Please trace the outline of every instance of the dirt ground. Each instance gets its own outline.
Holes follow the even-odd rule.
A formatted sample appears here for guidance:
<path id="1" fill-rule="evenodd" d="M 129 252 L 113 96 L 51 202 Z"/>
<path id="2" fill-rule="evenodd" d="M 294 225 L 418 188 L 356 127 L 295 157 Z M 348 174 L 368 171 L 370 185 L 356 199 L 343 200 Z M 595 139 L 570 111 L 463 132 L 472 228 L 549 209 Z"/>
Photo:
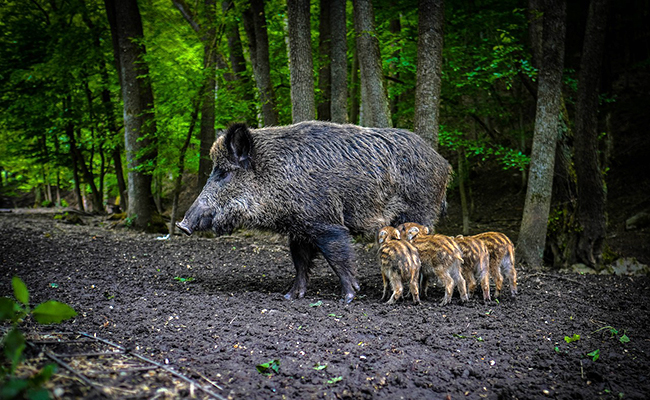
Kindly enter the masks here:
<path id="1" fill-rule="evenodd" d="M 19 275 L 30 289 L 32 305 L 52 298 L 72 305 L 79 314 L 74 320 L 44 330 L 81 331 L 100 336 L 191 376 L 203 376 L 220 387 L 220 396 L 236 399 L 385 398 L 518 399 L 552 398 L 563 399 L 646 399 L 650 394 L 649 277 L 564 274 L 556 272 L 519 269 L 519 297 L 485 304 L 476 296 L 463 306 L 456 291 L 452 304 L 441 308 L 442 289 L 437 285 L 419 307 L 407 300 L 390 306 L 381 303 L 382 282 L 373 247 L 361 242 L 355 244 L 358 260 L 359 296 L 349 306 L 340 303 L 338 279 L 322 259 L 318 261 L 305 299 L 287 302 L 282 296 L 290 286 L 294 272 L 285 239 L 275 236 L 245 233 L 214 239 L 178 236 L 160 241 L 158 235 L 138 234 L 122 229 L 107 229 L 108 222 L 98 217 L 82 217 L 86 225 L 70 225 L 55 221 L 52 214 L 18 213 L 0 213 L 0 294 L 11 294 L 10 277 Z M 274 360 L 280 367 L 269 375 L 260 373 L 255 366 Z M 563 339 L 578 334 L 580 339 L 569 344 Z M 43 330 L 28 321 L 26 330 Z M 153 398 L 145 391 L 134 397 Z M 599 359 L 586 355 L 599 350 Z"/>

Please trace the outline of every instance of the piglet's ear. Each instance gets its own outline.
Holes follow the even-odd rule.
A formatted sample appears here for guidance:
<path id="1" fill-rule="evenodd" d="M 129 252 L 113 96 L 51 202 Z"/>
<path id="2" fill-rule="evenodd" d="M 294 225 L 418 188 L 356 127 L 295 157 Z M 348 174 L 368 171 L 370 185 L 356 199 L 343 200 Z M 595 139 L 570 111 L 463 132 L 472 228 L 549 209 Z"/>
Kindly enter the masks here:
<path id="1" fill-rule="evenodd" d="M 430 234 L 430 231 L 428 227 L 424 227 L 423 232 L 424 230 L 424 234 L 428 234 L 426 235 Z"/>
<path id="2" fill-rule="evenodd" d="M 240 123 L 238 124 L 234 124 L 229 127 L 225 135 L 224 144 L 227 150 L 231 162 L 238 167 L 245 169 L 254 169 L 254 163 L 253 157 L 254 149 L 254 144 L 252 136 L 249 129 L 245 124 Z"/>
<path id="3" fill-rule="evenodd" d="M 398 240 L 402 239 L 401 238 L 400 232 L 396 230 L 395 231 L 395 238 Z"/>

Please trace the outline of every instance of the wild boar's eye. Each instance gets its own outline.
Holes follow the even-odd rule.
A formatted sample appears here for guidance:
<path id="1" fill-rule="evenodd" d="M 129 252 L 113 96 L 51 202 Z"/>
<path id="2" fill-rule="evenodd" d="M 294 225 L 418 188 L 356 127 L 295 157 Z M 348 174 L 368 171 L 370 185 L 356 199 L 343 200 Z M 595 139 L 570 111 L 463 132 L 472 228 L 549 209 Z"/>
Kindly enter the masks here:
<path id="1" fill-rule="evenodd" d="M 212 179 L 218 182 L 224 183 L 229 182 L 232 176 L 232 172 L 228 171 L 215 167 L 212 172 L 211 176 L 211 180 Z"/>

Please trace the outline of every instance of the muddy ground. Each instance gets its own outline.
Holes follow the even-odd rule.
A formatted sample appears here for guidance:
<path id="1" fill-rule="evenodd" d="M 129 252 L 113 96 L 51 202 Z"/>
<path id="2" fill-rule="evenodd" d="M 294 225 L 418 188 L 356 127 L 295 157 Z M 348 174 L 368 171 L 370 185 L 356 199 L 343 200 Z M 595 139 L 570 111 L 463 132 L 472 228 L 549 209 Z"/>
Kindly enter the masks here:
<path id="1" fill-rule="evenodd" d="M 444 294 L 437 285 L 421 306 L 415 306 L 407 300 L 391 306 L 380 303 L 382 283 L 373 248 L 362 242 L 355 243 L 361 292 L 350 306 L 339 302 L 339 281 L 321 258 L 318 262 L 305 299 L 287 302 L 282 296 L 290 286 L 294 271 L 285 241 L 282 237 L 245 233 L 215 239 L 177 236 L 169 240 L 158 240 L 159 235 L 135 234 L 123 229 L 107 229 L 108 222 L 98 217 L 82 217 L 86 225 L 71 225 L 55 221 L 52 214 L 15 213 L 0 213 L 0 294 L 9 295 L 11 276 L 21 276 L 31 291 L 32 305 L 52 298 L 68 303 L 79 313 L 75 319 L 45 330 L 84 331 L 115 342 L 191 376 L 203 376 L 220 387 L 220 396 L 237 399 L 384 398 L 480 399 L 599 398 L 646 399 L 650 394 L 649 277 L 568 274 L 519 268 L 519 296 L 484 305 L 476 296 L 463 306 L 456 291 L 452 304 L 442 307 L 437 304 Z M 269 375 L 258 372 L 257 365 L 278 359 L 280 368 Z M 578 334 L 580 339 L 569 344 L 563 339 Z M 44 330 L 27 321 L 26 330 Z M 134 397 L 151 398 L 155 396 L 145 391 Z M 599 350 L 599 359 L 586 355 Z"/>

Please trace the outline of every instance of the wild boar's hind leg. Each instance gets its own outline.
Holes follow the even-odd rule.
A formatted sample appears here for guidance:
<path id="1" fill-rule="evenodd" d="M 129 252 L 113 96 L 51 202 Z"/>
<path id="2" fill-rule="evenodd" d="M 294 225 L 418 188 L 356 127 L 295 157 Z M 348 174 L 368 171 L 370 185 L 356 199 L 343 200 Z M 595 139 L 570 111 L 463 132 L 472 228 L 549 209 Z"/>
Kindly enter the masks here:
<path id="1" fill-rule="evenodd" d="M 355 277 L 354 252 L 351 245 L 352 238 L 348 229 L 342 226 L 334 225 L 321 225 L 316 228 L 315 237 L 316 244 L 331 267 L 340 279 L 343 300 L 349 304 L 354 298 L 357 290 L 359 290 L 359 285 Z"/>
<path id="2" fill-rule="evenodd" d="M 307 242 L 290 239 L 290 243 L 289 244 L 292 260 L 296 269 L 296 275 L 291 289 L 284 297 L 289 300 L 298 299 L 304 297 L 309 279 L 309 274 L 313 265 L 313 261 L 318 251 L 318 248 L 312 244 Z"/>

